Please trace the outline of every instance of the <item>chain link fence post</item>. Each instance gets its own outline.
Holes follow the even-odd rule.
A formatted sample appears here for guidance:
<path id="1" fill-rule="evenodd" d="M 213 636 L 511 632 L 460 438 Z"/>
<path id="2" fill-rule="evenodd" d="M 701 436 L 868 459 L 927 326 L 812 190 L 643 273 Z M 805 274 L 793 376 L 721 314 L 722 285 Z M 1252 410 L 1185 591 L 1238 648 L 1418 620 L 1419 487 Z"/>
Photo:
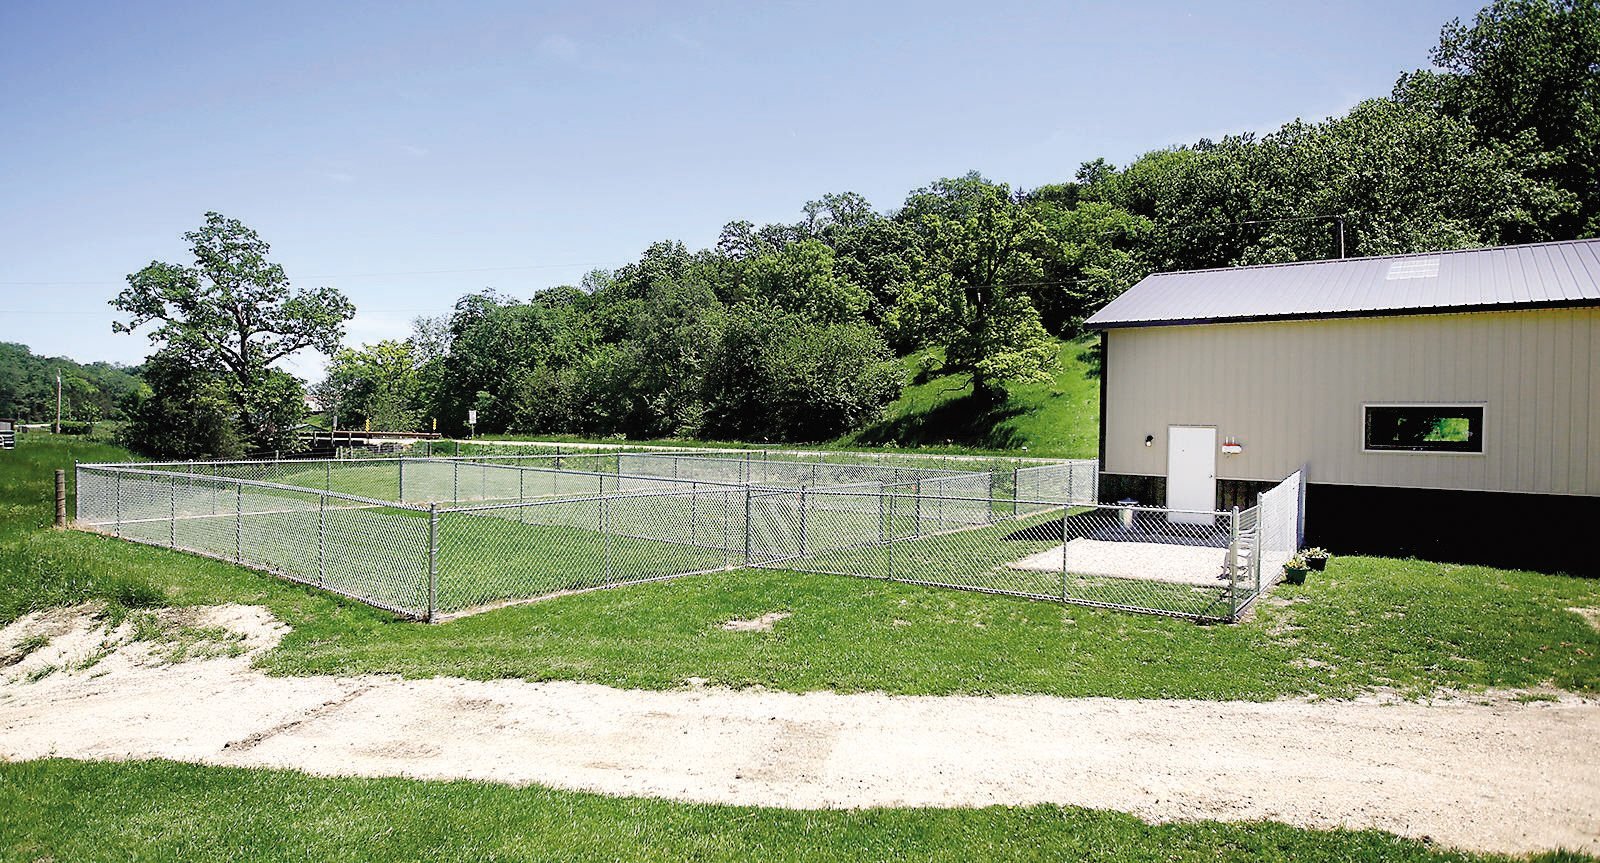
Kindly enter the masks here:
<path id="1" fill-rule="evenodd" d="M 603 475 L 602 479 L 602 489 L 599 501 L 599 515 L 600 529 L 602 533 L 603 543 L 604 578 L 606 584 L 611 582 L 613 565 L 612 556 L 612 544 L 607 515 L 607 501 L 603 489 Z"/>
<path id="2" fill-rule="evenodd" d="M 1239 539 L 1239 508 L 1236 504 L 1231 510 L 1230 539 L 1228 553 L 1225 559 L 1227 563 L 1228 593 L 1230 605 L 1229 621 L 1238 620 L 1240 606 L 1237 589 L 1238 575 L 1236 568 L 1236 557 Z"/>
<path id="3" fill-rule="evenodd" d="M 1254 545 L 1252 549 L 1251 562 L 1253 573 L 1253 590 L 1256 597 L 1260 597 L 1262 590 L 1263 522 L 1265 514 L 1264 507 L 1264 495 L 1258 491 L 1256 498 L 1256 524 Z"/>
<path id="4" fill-rule="evenodd" d="M 397 481 L 398 491 L 398 496 L 397 501 L 404 504 L 406 500 L 405 489 L 405 459 L 402 455 L 398 462 L 398 477 Z"/>
<path id="5" fill-rule="evenodd" d="M 430 502 L 429 507 L 429 536 L 427 600 L 427 622 L 432 623 L 437 621 L 439 553 L 439 514 L 437 502 Z"/>
<path id="6" fill-rule="evenodd" d="M 747 567 L 751 565 L 752 559 L 752 542 L 753 526 L 751 518 L 752 512 L 751 490 L 747 485 L 744 490 L 744 563 Z"/>
<path id="7" fill-rule="evenodd" d="M 176 548 L 176 543 L 175 537 L 176 531 L 176 495 L 177 477 L 174 475 L 169 481 L 169 548 Z"/>
<path id="8" fill-rule="evenodd" d="M 326 581 L 326 495 L 319 495 L 318 524 L 318 586 L 324 586 Z"/>
<path id="9" fill-rule="evenodd" d="M 799 493 L 800 510 L 799 515 L 799 552 L 802 557 L 807 553 L 807 510 L 808 496 L 806 486 L 801 486 Z"/>
<path id="10" fill-rule="evenodd" d="M 242 549 L 243 542 L 242 515 L 242 494 L 243 486 L 242 482 L 235 481 L 236 499 L 235 540 L 236 551 L 235 560 L 236 564 L 242 564 L 243 560 Z"/>
<path id="11" fill-rule="evenodd" d="M 452 461 L 452 503 L 459 503 L 459 461 Z M 459 441 L 457 447 L 459 456 Z"/>
<path id="12" fill-rule="evenodd" d="M 1068 507 L 1063 506 L 1061 520 L 1061 537 L 1062 541 L 1061 558 L 1061 597 L 1063 602 L 1067 601 L 1069 596 L 1067 554 L 1068 530 Z"/>
<path id="13" fill-rule="evenodd" d="M 724 555 L 723 565 L 725 570 L 731 568 L 731 546 L 729 540 L 730 528 L 732 515 L 731 504 L 731 493 L 725 490 L 722 494 L 722 540 L 721 544 Z"/>

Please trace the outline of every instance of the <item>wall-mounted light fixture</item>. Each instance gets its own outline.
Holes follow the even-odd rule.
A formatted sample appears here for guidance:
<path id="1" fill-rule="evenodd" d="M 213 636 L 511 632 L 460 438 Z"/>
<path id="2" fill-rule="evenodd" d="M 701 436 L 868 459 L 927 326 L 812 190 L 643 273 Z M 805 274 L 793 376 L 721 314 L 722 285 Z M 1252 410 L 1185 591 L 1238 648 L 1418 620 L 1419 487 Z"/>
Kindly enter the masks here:
<path id="1" fill-rule="evenodd" d="M 1221 449 L 1224 454 L 1234 455 L 1242 453 L 1242 444 L 1238 442 L 1236 438 L 1230 437 L 1224 439 Z"/>
<path id="2" fill-rule="evenodd" d="M 1148 434 L 1144 440 L 1144 446 L 1149 447 L 1153 446 L 1154 436 Z"/>

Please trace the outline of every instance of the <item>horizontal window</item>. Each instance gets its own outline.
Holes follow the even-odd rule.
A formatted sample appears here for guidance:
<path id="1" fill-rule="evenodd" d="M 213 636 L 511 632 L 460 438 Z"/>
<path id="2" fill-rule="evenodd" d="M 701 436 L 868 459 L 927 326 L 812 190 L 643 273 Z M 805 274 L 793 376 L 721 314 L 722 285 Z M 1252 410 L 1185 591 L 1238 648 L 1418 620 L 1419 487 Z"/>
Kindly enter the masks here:
<path id="1" fill-rule="evenodd" d="M 1482 431 L 1484 408 L 1480 406 L 1448 405 L 1369 405 L 1365 407 L 1364 445 L 1367 450 L 1390 451 L 1474 453 L 1483 453 Z"/>

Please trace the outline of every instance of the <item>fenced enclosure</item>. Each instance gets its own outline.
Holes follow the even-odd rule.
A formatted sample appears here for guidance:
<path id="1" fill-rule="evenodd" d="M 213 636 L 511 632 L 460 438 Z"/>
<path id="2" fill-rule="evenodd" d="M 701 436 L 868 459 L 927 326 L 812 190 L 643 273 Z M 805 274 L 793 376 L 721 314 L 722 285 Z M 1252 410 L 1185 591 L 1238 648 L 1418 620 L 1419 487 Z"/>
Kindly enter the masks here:
<path id="1" fill-rule="evenodd" d="M 1298 486 L 1244 512 L 1176 513 L 1162 508 L 1097 504 L 1095 462 L 908 456 L 877 454 L 696 450 L 331 460 L 85 465 L 78 467 L 78 527 L 224 559 L 336 592 L 409 617 L 436 620 L 557 594 L 746 566 L 883 579 L 1212 620 L 1234 620 L 1272 580 L 1262 566 L 1298 539 L 1283 529 L 1284 518 L 1298 519 Z"/>

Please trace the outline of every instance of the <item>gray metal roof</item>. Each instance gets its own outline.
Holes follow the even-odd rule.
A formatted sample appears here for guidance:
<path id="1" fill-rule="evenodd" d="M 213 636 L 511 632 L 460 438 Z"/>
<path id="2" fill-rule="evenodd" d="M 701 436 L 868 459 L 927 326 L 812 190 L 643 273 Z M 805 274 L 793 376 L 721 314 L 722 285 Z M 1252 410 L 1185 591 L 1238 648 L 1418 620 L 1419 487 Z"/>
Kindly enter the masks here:
<path id="1" fill-rule="evenodd" d="M 1091 329 L 1295 318 L 1348 317 L 1600 305 L 1600 241 L 1596 239 L 1430 253 L 1163 273 L 1148 276 L 1085 321 Z"/>

